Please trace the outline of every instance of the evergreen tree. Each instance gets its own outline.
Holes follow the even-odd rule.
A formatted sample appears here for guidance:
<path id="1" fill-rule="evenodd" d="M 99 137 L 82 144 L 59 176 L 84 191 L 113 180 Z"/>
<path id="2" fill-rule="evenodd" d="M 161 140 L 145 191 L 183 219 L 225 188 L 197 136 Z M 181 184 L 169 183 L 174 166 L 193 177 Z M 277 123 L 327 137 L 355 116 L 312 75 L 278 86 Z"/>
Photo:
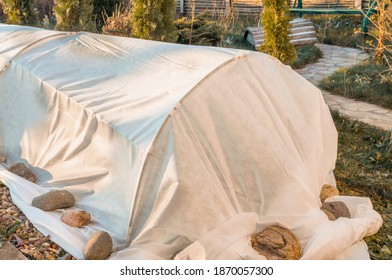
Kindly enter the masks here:
<path id="1" fill-rule="evenodd" d="M 106 15 L 110 17 L 111 16 L 112 16 L 116 9 L 116 6 L 118 6 L 124 1 L 120 0 L 93 0 L 93 7 L 94 5 L 93 13 L 93 17 L 98 30 L 100 31 L 102 28 L 104 24 L 104 16 Z"/>
<path id="2" fill-rule="evenodd" d="M 3 3 L 2 1 L 4 0 L 0 0 L 0 23 L 3 23 L 5 20 L 5 16 L 3 10 Z"/>
<path id="3" fill-rule="evenodd" d="M 273 56 L 278 59 L 283 63 L 288 63 L 294 60 L 296 56 L 295 50 L 294 46 L 290 43 L 289 32 L 288 28 L 289 24 L 289 18 L 288 14 L 289 10 L 289 0 L 264 0 L 264 8 L 262 14 L 262 21 L 264 29 L 264 41 L 263 45 L 259 49 L 259 51 L 264 52 Z"/>
<path id="4" fill-rule="evenodd" d="M 11 24 L 28 25 L 37 26 L 39 22 L 38 16 L 36 8 L 36 0 L 3 0 L 3 11 L 6 17 L 6 23 Z"/>
<path id="5" fill-rule="evenodd" d="M 174 16 L 176 8 L 175 1 L 173 0 L 133 0 L 132 17 L 132 33 L 134 37 L 148 39 L 172 42 L 176 41 L 178 35 L 177 34 L 174 22 Z"/>
<path id="6" fill-rule="evenodd" d="M 95 32 L 96 30 L 95 26 L 92 20 L 93 7 L 92 0 L 55 0 L 54 13 L 57 20 L 56 26 L 56 30 L 67 31 L 86 31 Z"/>

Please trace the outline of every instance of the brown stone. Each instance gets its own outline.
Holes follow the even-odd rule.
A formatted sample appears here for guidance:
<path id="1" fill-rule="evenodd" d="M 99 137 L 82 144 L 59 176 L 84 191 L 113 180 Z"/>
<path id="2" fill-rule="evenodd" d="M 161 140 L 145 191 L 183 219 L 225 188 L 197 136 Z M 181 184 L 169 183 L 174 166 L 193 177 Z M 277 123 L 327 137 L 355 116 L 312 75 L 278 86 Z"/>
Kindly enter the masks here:
<path id="1" fill-rule="evenodd" d="M 0 260 L 27 260 L 27 258 L 16 248 L 8 241 L 6 241 L 2 246 L 0 249 Z"/>
<path id="2" fill-rule="evenodd" d="M 107 232 L 102 231 L 98 231 L 92 235 L 86 244 L 85 248 L 84 249 L 84 256 L 86 260 L 103 260 L 107 258 L 110 254 L 113 246 L 112 240 L 110 236 Z"/>
<path id="3" fill-rule="evenodd" d="M 51 211 L 57 209 L 64 208 L 68 208 L 73 206 L 75 202 L 74 196 L 69 191 L 65 190 L 53 190 L 34 198 L 31 205 L 45 211 Z"/>
<path id="4" fill-rule="evenodd" d="M 336 219 L 341 218 L 339 217 L 351 218 L 351 214 L 345 203 L 340 201 L 335 201 L 333 202 L 323 202 L 322 205 L 321 210 L 326 210 L 336 217 Z"/>
<path id="5" fill-rule="evenodd" d="M 61 221 L 66 224 L 73 227 L 81 227 L 86 225 L 90 222 L 91 218 L 91 214 L 86 211 L 76 210 L 68 210 L 63 213 L 61 217 Z"/>
<path id="6" fill-rule="evenodd" d="M 9 171 L 25 179 L 34 183 L 36 182 L 36 177 L 27 167 L 24 163 L 18 163 L 10 167 Z"/>
<path id="7" fill-rule="evenodd" d="M 339 195 L 339 191 L 336 187 L 329 185 L 326 184 L 325 186 L 324 184 L 321 190 L 320 196 L 320 200 L 323 202 L 328 198 L 330 197 Z"/>
<path id="8" fill-rule="evenodd" d="M 0 163 L 6 162 L 7 158 L 7 157 L 4 153 L 0 152 Z"/>
<path id="9" fill-rule="evenodd" d="M 330 212 L 324 208 L 321 207 L 320 209 L 326 214 L 329 220 L 334 221 L 336 220 L 336 217 Z"/>
<path id="10" fill-rule="evenodd" d="M 302 254 L 302 250 L 301 245 L 299 241 L 295 235 L 289 230 L 279 226 L 271 226 L 264 229 L 263 231 L 256 233 L 251 236 L 251 243 L 253 248 L 261 255 L 265 256 L 269 260 L 297 260 L 301 258 Z"/>

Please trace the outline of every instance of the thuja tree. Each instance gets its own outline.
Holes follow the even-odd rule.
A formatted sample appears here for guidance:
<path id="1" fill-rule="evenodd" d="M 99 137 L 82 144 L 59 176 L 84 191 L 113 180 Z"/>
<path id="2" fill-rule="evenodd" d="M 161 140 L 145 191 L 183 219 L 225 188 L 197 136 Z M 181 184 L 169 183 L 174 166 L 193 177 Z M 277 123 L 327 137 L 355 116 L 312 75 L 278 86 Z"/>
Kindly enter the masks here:
<path id="1" fill-rule="evenodd" d="M 92 19 L 93 7 L 92 0 L 55 0 L 55 5 L 53 10 L 57 21 L 56 26 L 56 30 L 67 31 L 89 31 L 93 32 L 96 31 L 95 25 Z"/>
<path id="2" fill-rule="evenodd" d="M 294 60 L 296 56 L 295 50 L 294 46 L 290 43 L 289 32 L 289 20 L 290 20 L 288 15 L 289 11 L 289 7 L 288 0 L 264 0 L 264 8 L 262 14 L 262 22 L 264 29 L 264 43 L 260 46 L 259 51 L 264 52 L 273 56 L 280 60 L 283 63 L 288 63 Z"/>
<path id="3" fill-rule="evenodd" d="M 3 10 L 6 19 L 6 23 L 11 24 L 27 25 L 31 25 L 35 26 L 39 24 L 38 14 L 36 8 L 36 0 L 3 0 Z"/>
<path id="4" fill-rule="evenodd" d="M 96 26 L 99 31 L 101 30 L 104 24 L 104 20 L 105 16 L 107 16 L 111 17 L 115 11 L 117 6 L 118 6 L 124 1 L 122 0 L 93 0 L 93 5 L 94 7 L 93 12 L 93 16 Z"/>
<path id="5" fill-rule="evenodd" d="M 176 7 L 174 0 L 134 0 L 132 10 L 132 36 L 139 38 L 173 42 L 176 41 L 177 37 L 176 27 L 174 23 L 174 16 Z"/>

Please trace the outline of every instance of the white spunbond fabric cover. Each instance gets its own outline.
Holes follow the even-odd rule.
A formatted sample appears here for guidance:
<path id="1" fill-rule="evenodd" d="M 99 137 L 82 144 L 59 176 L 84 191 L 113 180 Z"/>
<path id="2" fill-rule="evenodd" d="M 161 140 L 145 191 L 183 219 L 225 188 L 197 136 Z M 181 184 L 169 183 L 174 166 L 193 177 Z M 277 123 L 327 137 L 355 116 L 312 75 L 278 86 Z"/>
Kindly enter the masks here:
<path id="1" fill-rule="evenodd" d="M 21 26 L 0 25 L 0 150 L 9 158 L 0 167 L 0 178 L 10 189 L 13 201 L 42 233 L 46 234 L 77 258 L 83 259 L 83 249 L 90 236 L 98 230 L 108 231 L 115 243 L 110 259 L 263 259 L 250 246 L 249 235 L 270 225 L 280 225 L 289 229 L 300 239 L 304 259 L 344 259 L 369 258 L 363 237 L 377 232 L 382 222 L 380 215 L 374 211 L 369 199 L 357 197 L 334 197 L 348 204 L 353 217 L 329 221 L 322 211 L 319 196 L 322 185 L 332 180 L 337 148 L 337 133 L 321 92 L 291 69 L 270 56 L 256 52 L 208 47 L 188 46 L 86 33 L 66 33 Z M 44 212 L 31 206 L 32 198 L 54 189 L 68 189 L 76 198 L 75 208 L 92 213 L 92 223 L 79 229 L 70 227 L 60 221 L 62 210 Z M 37 175 L 38 181 L 34 184 L 11 173 L 7 169 L 17 162 L 23 162 Z"/>

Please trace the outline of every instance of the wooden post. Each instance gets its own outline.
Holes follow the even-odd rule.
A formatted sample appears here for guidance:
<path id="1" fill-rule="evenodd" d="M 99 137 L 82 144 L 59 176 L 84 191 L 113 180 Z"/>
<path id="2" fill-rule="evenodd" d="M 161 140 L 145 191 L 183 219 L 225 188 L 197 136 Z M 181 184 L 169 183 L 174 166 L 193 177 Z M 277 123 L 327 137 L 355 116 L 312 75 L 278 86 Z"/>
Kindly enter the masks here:
<path id="1" fill-rule="evenodd" d="M 232 10 L 232 0 L 225 0 L 225 4 L 226 8 L 225 6 L 226 12 L 226 16 L 229 17 L 231 16 L 233 11 Z"/>
<path id="2" fill-rule="evenodd" d="M 354 8 L 358 10 L 362 10 L 362 0 L 355 0 L 354 4 Z"/>

